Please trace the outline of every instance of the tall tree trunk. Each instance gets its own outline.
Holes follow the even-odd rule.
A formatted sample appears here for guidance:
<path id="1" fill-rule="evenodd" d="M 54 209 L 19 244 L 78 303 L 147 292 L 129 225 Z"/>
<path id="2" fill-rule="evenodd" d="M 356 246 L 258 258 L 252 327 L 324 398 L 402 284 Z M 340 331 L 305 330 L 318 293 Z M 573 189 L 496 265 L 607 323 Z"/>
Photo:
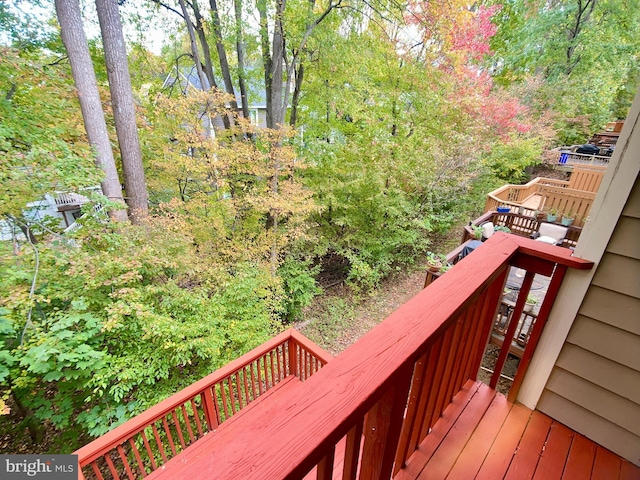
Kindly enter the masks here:
<path id="1" fill-rule="evenodd" d="M 304 77 L 304 64 L 301 62 L 299 67 L 295 73 L 295 85 L 292 100 L 290 122 L 289 122 L 291 127 L 295 127 L 297 120 L 297 114 L 300 98 L 300 94 Z"/>
<path id="2" fill-rule="evenodd" d="M 211 13 L 212 17 L 212 28 L 216 43 L 216 47 L 226 92 L 233 96 L 233 98 L 230 102 L 231 107 L 236 113 L 238 109 L 234 88 L 231 77 L 225 48 L 222 39 L 222 35 L 220 19 L 216 0 L 210 0 Z"/>
<path id="3" fill-rule="evenodd" d="M 124 206 L 121 186 L 112 151 L 93 67 L 83 26 L 80 8 L 78 0 L 55 0 L 55 6 L 61 30 L 62 39 L 68 54 L 75 85 L 77 90 L 85 127 L 89 141 L 96 153 L 96 165 L 104 172 L 104 178 L 101 184 L 103 194 L 109 199 Z M 116 210 L 112 210 L 108 212 L 111 219 L 118 221 L 127 221 L 126 208 Z"/>
<path id="4" fill-rule="evenodd" d="M 190 17 L 188 14 L 184 0 L 179 0 L 179 5 L 180 5 L 190 41 L 190 47 L 193 58 L 200 83 L 204 92 L 206 91 L 211 84 L 209 81 L 202 68 L 202 64 L 197 46 L 196 36 L 194 27 Z"/>
<path id="5" fill-rule="evenodd" d="M 272 112 L 272 79 L 271 64 L 272 64 L 269 40 L 267 8 L 267 4 L 266 0 L 256 0 L 256 6 L 259 13 L 260 23 L 260 30 L 261 48 L 264 72 L 265 82 L 266 114 L 266 122 L 268 128 L 272 128 L 273 123 Z"/>
<path id="6" fill-rule="evenodd" d="M 129 212 L 132 222 L 136 224 L 141 223 L 148 213 L 148 196 L 136 123 L 135 110 L 127 58 L 126 50 L 117 0 L 95 0 L 102 36 L 116 130 L 122 158 L 124 182 L 129 206 Z"/>
<path id="7" fill-rule="evenodd" d="M 188 32 L 192 54 L 196 67 L 198 75 L 203 91 L 207 91 L 211 87 L 218 87 L 213 81 L 208 88 L 205 75 L 202 68 L 202 64 L 197 46 L 195 31 L 193 24 L 186 8 L 185 0 L 179 0 L 180 5 Z M 193 6 L 198 23 L 202 24 L 201 17 L 197 5 L 194 1 Z M 230 121 L 226 115 L 222 115 L 223 124 L 226 129 L 229 129 L 231 125 Z M 213 74 L 211 62 L 209 57 L 207 65 L 207 69 L 211 71 L 208 75 L 208 80 L 213 80 Z M 209 50 L 207 41 L 203 31 L 201 41 L 206 47 L 207 53 Z M 207 127 L 207 135 L 209 129 Z"/>
<path id="8" fill-rule="evenodd" d="M 238 76 L 241 101 L 243 117 L 248 118 L 249 116 L 249 111 L 247 93 L 245 81 L 245 49 L 242 22 L 242 0 L 234 0 L 235 21 L 236 33 L 236 46 L 238 65 Z"/>
<path id="9" fill-rule="evenodd" d="M 214 76 L 210 50 L 204 29 L 204 24 L 197 1 L 193 0 L 192 5 L 194 13 L 194 17 L 196 21 L 195 26 L 195 30 L 199 38 L 205 62 L 205 73 L 209 81 L 210 88 L 211 87 L 219 88 Z M 187 21 L 186 10 L 185 11 L 185 21 Z"/>
<path id="10" fill-rule="evenodd" d="M 284 122 L 286 107 L 283 103 L 283 88 L 284 84 L 283 73 L 283 67 L 285 51 L 285 41 L 284 36 L 283 21 L 286 4 L 286 0 L 276 0 L 276 8 L 272 47 L 271 78 L 271 123 L 270 128 L 279 128 Z"/>

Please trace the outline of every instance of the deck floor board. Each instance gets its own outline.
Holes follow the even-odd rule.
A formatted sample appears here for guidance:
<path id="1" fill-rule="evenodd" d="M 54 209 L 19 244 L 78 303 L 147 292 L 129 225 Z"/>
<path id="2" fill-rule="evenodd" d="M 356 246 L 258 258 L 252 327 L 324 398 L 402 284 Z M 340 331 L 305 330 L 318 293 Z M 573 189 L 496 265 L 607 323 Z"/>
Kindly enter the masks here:
<path id="1" fill-rule="evenodd" d="M 498 393 L 488 403 L 485 385 L 475 389 L 467 386 L 464 408 L 460 405 L 455 410 L 456 418 L 442 418 L 444 429 L 437 422 L 432 430 L 437 439 L 428 435 L 408 462 L 410 469 L 401 469 L 395 480 L 430 479 L 461 480 L 465 479 L 564 480 L 640 480 L 640 469 L 606 449 L 537 411 L 531 411 L 522 405 L 509 403 L 504 396 Z"/>
<path id="2" fill-rule="evenodd" d="M 533 478 L 534 473 L 539 462 L 543 448 L 548 437 L 552 422 L 550 418 L 538 412 L 534 411 L 526 428 L 513 459 L 509 467 L 505 480 L 516 480 L 524 478 Z"/>
<path id="3" fill-rule="evenodd" d="M 561 424 L 553 422 L 545 445 L 544 446 L 534 475 L 532 480 L 546 480 L 552 478 L 561 478 L 574 436 L 574 432 Z"/>

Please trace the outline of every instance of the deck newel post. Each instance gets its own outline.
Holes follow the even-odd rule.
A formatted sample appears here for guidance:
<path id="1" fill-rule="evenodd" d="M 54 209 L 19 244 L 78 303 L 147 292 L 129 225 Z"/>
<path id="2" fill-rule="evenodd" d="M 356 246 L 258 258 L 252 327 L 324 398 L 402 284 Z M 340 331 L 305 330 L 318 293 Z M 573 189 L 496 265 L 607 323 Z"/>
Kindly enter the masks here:
<path id="1" fill-rule="evenodd" d="M 360 480 L 378 480 L 391 478 L 393 468 L 403 423 L 403 416 L 407 403 L 414 364 L 405 365 L 394 374 L 394 380 L 388 386 L 384 394 L 366 415 L 364 429 L 364 443 L 361 464 Z"/>
<path id="2" fill-rule="evenodd" d="M 298 376 L 298 372 L 297 347 L 295 340 L 291 337 L 287 341 L 288 348 L 288 352 L 289 374 L 291 375 Z"/>
<path id="3" fill-rule="evenodd" d="M 204 402 L 203 402 L 205 418 L 210 431 L 214 430 L 219 424 L 216 408 L 211 389 L 216 387 L 211 387 L 207 388 L 203 393 L 203 396 Z"/>

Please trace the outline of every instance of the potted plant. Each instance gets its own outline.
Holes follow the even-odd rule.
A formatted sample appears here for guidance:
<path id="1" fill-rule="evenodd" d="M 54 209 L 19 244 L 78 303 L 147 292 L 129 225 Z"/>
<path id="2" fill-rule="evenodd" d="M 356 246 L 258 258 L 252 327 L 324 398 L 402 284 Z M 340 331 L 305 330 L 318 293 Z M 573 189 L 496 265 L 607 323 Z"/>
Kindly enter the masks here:
<path id="1" fill-rule="evenodd" d="M 427 262 L 428 270 L 434 272 L 438 272 L 442 268 L 443 264 L 441 259 L 440 256 L 432 252 L 427 252 Z"/>
<path id="2" fill-rule="evenodd" d="M 476 225 L 472 225 L 473 233 L 475 239 L 477 240 L 481 240 L 483 235 L 483 231 L 482 227 Z"/>
<path id="3" fill-rule="evenodd" d="M 523 310 L 525 312 L 530 313 L 538 302 L 537 298 L 533 297 L 532 295 L 528 295 Z"/>
<path id="4" fill-rule="evenodd" d="M 575 214 L 572 209 L 567 212 L 562 214 L 561 223 L 561 224 L 565 226 L 569 226 L 573 223 L 575 216 Z"/>
<path id="5" fill-rule="evenodd" d="M 510 228 L 507 227 L 502 225 L 498 225 L 494 227 L 494 231 L 496 232 L 500 231 L 506 233 L 511 233 L 511 232 Z"/>
<path id="6" fill-rule="evenodd" d="M 442 266 L 439 271 L 440 271 L 441 274 L 445 273 L 450 269 L 454 266 L 453 265 L 447 262 L 444 262 Z"/>
<path id="7" fill-rule="evenodd" d="M 557 219 L 557 209 L 554 207 L 553 207 L 549 209 L 547 213 L 547 222 L 549 222 L 551 223 L 556 221 Z"/>

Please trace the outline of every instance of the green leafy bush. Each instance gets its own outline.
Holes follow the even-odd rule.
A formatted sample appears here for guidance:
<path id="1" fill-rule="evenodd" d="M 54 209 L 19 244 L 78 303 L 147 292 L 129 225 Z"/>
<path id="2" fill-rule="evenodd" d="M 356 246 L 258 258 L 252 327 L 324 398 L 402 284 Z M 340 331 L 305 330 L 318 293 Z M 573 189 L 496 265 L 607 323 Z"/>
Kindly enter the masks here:
<path id="1" fill-rule="evenodd" d="M 187 239 L 150 226 L 144 229 L 129 227 L 117 232 L 112 225 L 84 229 L 84 237 L 76 238 L 75 248 L 51 242 L 38 244 L 38 270 L 33 297 L 30 293 L 36 262 L 34 251 L 26 250 L 19 258 L 4 250 L 3 271 L 7 272 L 0 282 L 1 311 L 0 316 L 0 382 L 40 422 L 48 422 L 57 428 L 98 435 L 181 389 L 270 338 L 281 327 L 277 318 L 282 297 L 279 285 L 266 267 L 242 263 L 228 271 L 199 257 Z M 70 451 L 78 445 L 68 445 Z"/>

